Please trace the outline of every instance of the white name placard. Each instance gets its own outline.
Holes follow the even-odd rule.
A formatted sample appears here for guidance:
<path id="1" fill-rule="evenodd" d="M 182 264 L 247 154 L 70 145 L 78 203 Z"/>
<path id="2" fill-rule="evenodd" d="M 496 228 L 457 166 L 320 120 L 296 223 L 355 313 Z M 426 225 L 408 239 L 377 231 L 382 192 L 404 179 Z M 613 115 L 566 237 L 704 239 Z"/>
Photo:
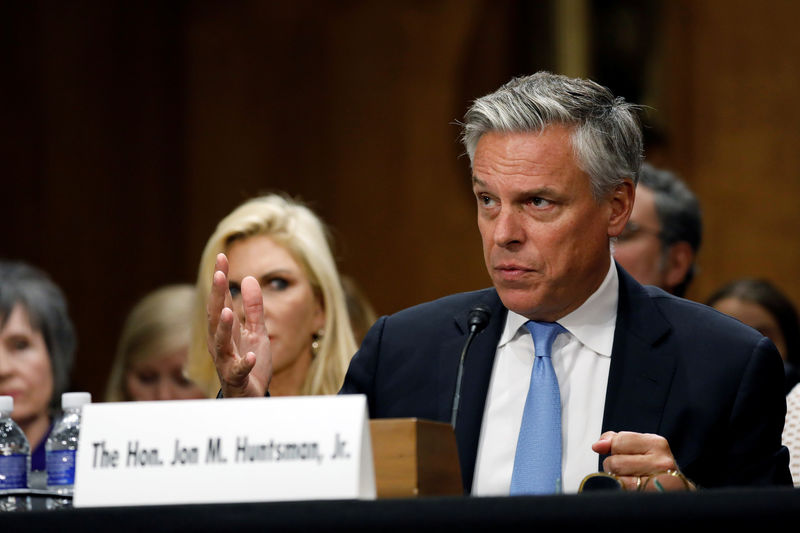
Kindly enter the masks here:
<path id="1" fill-rule="evenodd" d="M 84 405 L 77 458 L 74 499 L 74 507 L 85 507 L 326 499 L 375 499 L 375 479 L 365 396 L 360 395 L 109 403 Z"/>

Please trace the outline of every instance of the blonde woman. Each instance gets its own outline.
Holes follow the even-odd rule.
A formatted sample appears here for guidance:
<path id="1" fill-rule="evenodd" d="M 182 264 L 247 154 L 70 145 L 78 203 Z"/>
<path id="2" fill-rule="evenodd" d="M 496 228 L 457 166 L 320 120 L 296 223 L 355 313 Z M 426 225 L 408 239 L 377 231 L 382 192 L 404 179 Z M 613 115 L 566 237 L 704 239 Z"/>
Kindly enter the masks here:
<path id="1" fill-rule="evenodd" d="M 125 322 L 106 391 L 106 401 L 133 401 L 195 399 L 204 398 L 204 392 L 187 378 L 186 371 L 195 288 L 189 284 L 178 284 L 159 288 L 146 296 L 133 307 Z"/>
<path id="2" fill-rule="evenodd" d="M 339 274 L 330 249 L 326 228 L 313 212 L 299 202 L 273 194 L 252 199 L 238 207 L 221 221 L 208 241 L 201 258 L 197 284 L 198 300 L 195 305 L 189 370 L 191 378 L 203 387 L 209 398 L 217 395 L 220 385 L 207 342 L 208 329 L 207 302 L 211 289 L 218 253 L 227 255 L 228 281 L 233 311 L 242 316 L 241 285 L 245 277 L 252 276 L 258 281 L 262 293 L 263 311 L 271 347 L 273 373 L 269 389 L 272 396 L 335 394 L 341 387 L 349 361 L 356 348 Z"/>

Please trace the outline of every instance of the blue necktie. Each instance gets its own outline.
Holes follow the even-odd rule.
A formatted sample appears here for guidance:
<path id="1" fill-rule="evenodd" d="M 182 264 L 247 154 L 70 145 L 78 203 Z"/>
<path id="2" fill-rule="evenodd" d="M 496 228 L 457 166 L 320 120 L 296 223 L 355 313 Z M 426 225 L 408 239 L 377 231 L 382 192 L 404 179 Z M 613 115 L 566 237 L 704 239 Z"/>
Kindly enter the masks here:
<path id="1" fill-rule="evenodd" d="M 531 333 L 534 343 L 535 357 L 517 445 L 510 487 L 510 495 L 531 494 L 551 494 L 561 490 L 562 445 L 561 422 L 561 401 L 559 387 L 551 359 L 551 346 L 558 334 L 567 331 L 557 323 L 528 321 L 525 325 Z"/>

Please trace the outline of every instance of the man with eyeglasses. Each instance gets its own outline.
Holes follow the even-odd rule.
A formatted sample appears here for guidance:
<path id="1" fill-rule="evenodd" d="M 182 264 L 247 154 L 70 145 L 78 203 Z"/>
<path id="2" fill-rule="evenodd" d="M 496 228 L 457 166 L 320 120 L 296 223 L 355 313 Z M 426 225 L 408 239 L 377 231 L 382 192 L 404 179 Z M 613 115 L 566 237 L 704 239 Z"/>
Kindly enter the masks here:
<path id="1" fill-rule="evenodd" d="M 701 243 L 702 225 L 700 205 L 694 194 L 674 173 L 643 163 L 631 217 L 614 245 L 614 259 L 640 283 L 659 287 L 677 296 L 683 297 L 695 273 L 695 260 Z"/>

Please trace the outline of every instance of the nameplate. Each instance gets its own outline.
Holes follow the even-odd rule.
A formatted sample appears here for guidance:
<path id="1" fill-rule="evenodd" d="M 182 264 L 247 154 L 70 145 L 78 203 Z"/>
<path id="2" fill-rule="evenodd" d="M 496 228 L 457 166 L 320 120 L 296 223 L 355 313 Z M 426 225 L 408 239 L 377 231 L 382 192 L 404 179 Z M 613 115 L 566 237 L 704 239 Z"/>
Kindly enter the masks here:
<path id="1" fill-rule="evenodd" d="M 372 452 L 365 397 L 360 395 L 277 398 L 101 403 L 84 405 L 77 457 L 74 499 L 74 507 L 89 507 L 332 499 L 374 499 L 376 494 Z"/>

